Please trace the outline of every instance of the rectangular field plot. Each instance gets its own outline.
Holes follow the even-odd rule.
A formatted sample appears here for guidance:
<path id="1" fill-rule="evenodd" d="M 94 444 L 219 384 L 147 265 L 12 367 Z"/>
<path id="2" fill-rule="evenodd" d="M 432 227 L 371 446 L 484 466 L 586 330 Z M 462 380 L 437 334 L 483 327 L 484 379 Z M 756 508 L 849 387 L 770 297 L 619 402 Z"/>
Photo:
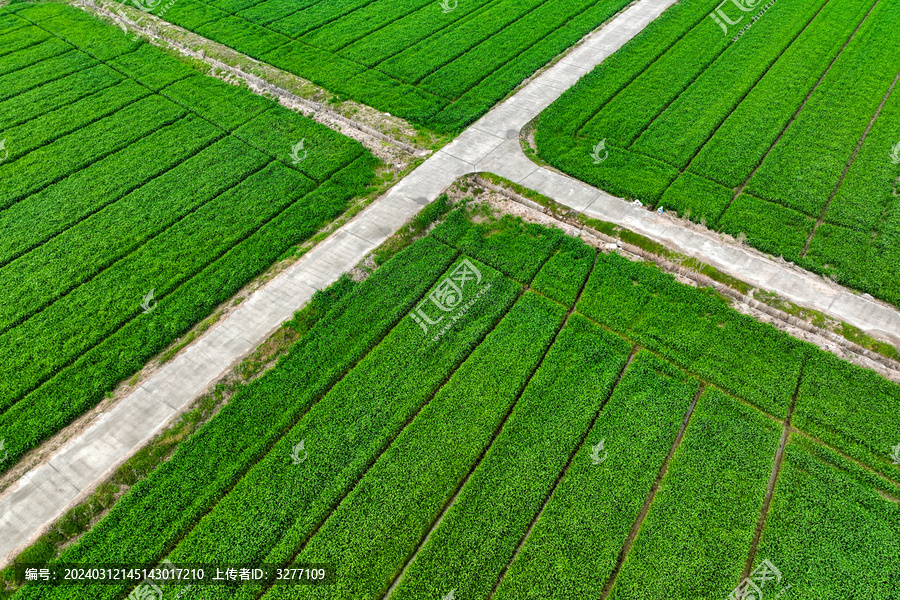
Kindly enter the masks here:
<path id="1" fill-rule="evenodd" d="M 458 131 L 482 115 L 526 78 L 628 5 L 627 0 L 379 0 L 328 1 L 246 0 L 179 0 L 162 18 L 221 44 L 309 80 L 329 90 L 443 133 Z"/>
<path id="2" fill-rule="evenodd" d="M 270 564 L 284 567 L 323 562 L 334 565 L 334 582 L 327 585 L 197 585 L 184 594 L 192 600 L 328 598 L 342 600 L 645 598 L 724 599 L 742 584 L 746 565 L 767 559 L 779 569 L 780 585 L 829 598 L 862 597 L 887 600 L 896 595 L 899 474 L 886 443 L 900 428 L 895 401 L 900 387 L 740 314 L 706 291 L 682 285 L 653 266 L 604 253 L 562 233 L 468 205 L 456 208 L 427 236 L 396 254 L 362 283 L 346 283 L 336 297 L 316 295 L 313 324 L 273 369 L 239 390 L 229 403 L 162 465 L 133 487 L 89 532 L 54 559 L 60 562 L 213 563 Z M 134 583 L 49 587 L 30 582 L 16 592 L 16 600 L 122 600 L 137 590 Z M 739 370 L 734 348 L 760 359 Z M 879 413 L 875 424 L 859 415 L 861 405 Z M 780 440 L 789 440 L 783 462 L 778 462 Z M 790 415 L 795 428 L 784 438 L 784 421 Z M 780 473 L 769 496 L 772 473 Z"/>
<path id="3" fill-rule="evenodd" d="M 900 306 L 900 239 L 897 235 L 898 185 L 900 178 L 900 43 L 896 35 L 900 6 L 881 0 L 809 0 L 762 2 L 695 0 L 678 3 L 546 109 L 535 134 L 540 155 L 559 169 L 619 196 L 636 198 L 737 237 L 744 236 L 751 245 Z M 605 140 L 606 156 L 593 150 Z"/>
<path id="4" fill-rule="evenodd" d="M 9 32 L 0 40 L 29 33 L 30 46 L 4 45 L 0 64 L 15 63 L 14 70 L 1 76 L 0 131 L 5 147 L 0 169 L 0 326 L 0 434 L 10 455 L 3 468 L 93 406 L 108 392 L 297 244 L 343 213 L 351 199 L 367 190 L 377 162 L 361 145 L 250 92 L 202 75 L 153 47 L 133 39 L 77 9 L 58 4 L 16 4 L 0 11 Z M 291 160 L 292 146 L 304 140 L 305 160 Z"/>

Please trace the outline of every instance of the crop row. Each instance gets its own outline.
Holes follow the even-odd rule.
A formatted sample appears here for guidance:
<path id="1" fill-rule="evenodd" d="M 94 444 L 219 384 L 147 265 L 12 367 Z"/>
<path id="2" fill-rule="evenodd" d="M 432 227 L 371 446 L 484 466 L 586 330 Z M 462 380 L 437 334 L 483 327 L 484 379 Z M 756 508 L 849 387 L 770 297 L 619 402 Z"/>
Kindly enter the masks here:
<path id="1" fill-rule="evenodd" d="M 618 374 L 625 366 L 631 348 L 625 341 L 576 314 L 567 321 L 497 437 L 428 540 L 416 554 L 391 597 L 400 600 L 441 597 L 452 589 L 462 598 L 486 598 L 547 497 L 611 392 Z"/>
<path id="2" fill-rule="evenodd" d="M 606 325 L 666 359 L 735 395 L 749 401 L 768 413 L 783 419 L 798 380 L 805 349 L 802 343 L 751 317 L 737 313 L 712 292 L 695 290 L 680 284 L 669 275 L 655 268 L 632 262 L 616 254 L 601 254 L 577 307 L 578 311 Z"/>
<path id="3" fill-rule="evenodd" d="M 11 225 L 0 246 L 0 287 L 11 299 L 0 312 L 0 380 L 0 430 L 14 459 L 75 418 L 115 385 L 284 253 L 343 212 L 351 198 L 366 191 L 376 161 L 361 145 L 248 91 L 200 75 L 154 48 L 127 40 L 121 32 L 76 9 L 59 4 L 15 5 L 3 10 L 33 20 L 49 37 L 39 45 L 64 40 L 78 48 L 6 74 L 25 97 L 42 97 L 66 83 L 85 88 L 68 96 L 68 104 L 55 98 L 32 109 L 13 94 L 4 104 L 18 125 L 7 130 L 9 157 L 0 167 L 3 208 L 0 221 Z M 142 313 L 140 299 L 152 289 L 162 306 Z M 305 144 L 304 160 L 294 161 L 290 150 L 301 139 Z M 67 58 L 71 68 L 55 73 L 47 67 Z"/>
<path id="4" fill-rule="evenodd" d="M 537 292 L 569 307 L 573 307 L 579 293 L 582 289 L 593 267 L 596 257 L 596 251 L 579 240 L 564 236 L 556 253 L 548 259 L 531 283 L 531 287 Z"/>
<path id="5" fill-rule="evenodd" d="M 263 597 L 271 600 L 292 597 L 331 597 L 364 598 L 381 596 L 417 547 L 478 458 L 492 443 L 492 437 L 515 407 L 522 391 L 540 364 L 547 350 L 563 323 L 566 310 L 557 304 L 528 291 L 512 308 L 489 336 L 379 459 L 373 467 L 332 514 L 296 558 L 297 562 L 324 562 L 337 564 L 337 582 L 331 586 L 309 587 L 298 595 L 296 590 L 274 587 Z"/>
<path id="6" fill-rule="evenodd" d="M 89 289 L 109 288 L 102 279 L 117 271 L 137 269 L 135 251 L 146 256 L 145 261 L 152 263 L 166 247 L 179 251 L 182 245 L 178 241 L 184 233 L 177 226 L 199 226 L 204 220 L 204 210 L 217 214 L 220 204 L 234 203 L 234 194 L 224 194 L 267 164 L 267 158 L 231 138 L 225 138 L 118 201 L 68 228 L 56 237 L 0 269 L 0 289 L 12 299 L 0 309 L 0 331 L 6 332 L 80 287 L 74 296 Z M 195 121 L 194 134 L 204 145 L 210 144 L 219 132 L 202 121 Z M 293 173 L 299 193 L 309 192 L 313 183 Z M 74 299 L 65 298 L 57 310 L 68 312 Z M 185 272 L 177 260 L 172 266 L 177 272 Z M 228 243 L 228 230 L 223 228 L 223 242 Z M 136 291 L 123 288 L 124 295 Z M 272 179 L 263 173 L 255 177 Z M 154 283 L 166 281 L 153 278 Z M 193 254 L 195 260 L 203 254 Z M 115 264 L 127 256 L 121 265 Z"/>
<path id="7" fill-rule="evenodd" d="M 172 552 L 170 560 L 186 562 L 225 557 L 241 562 L 259 561 L 286 565 L 310 536 L 337 506 L 343 504 L 350 489 L 356 490 L 386 452 L 419 421 L 418 415 L 427 414 L 453 371 L 464 371 L 477 352 L 497 334 L 490 333 L 522 291 L 495 271 L 484 268 L 483 285 L 491 284 L 491 302 L 480 302 L 465 315 L 465 319 L 439 343 L 423 345 L 423 332 L 412 319 L 405 319 L 284 436 L 272 449 Z M 241 590 L 219 588 L 204 590 L 200 598 L 256 597 L 257 589 L 253 585 Z M 299 466 L 286 459 L 300 440 L 304 440 L 308 458 Z M 253 506 L 251 517 L 247 506 Z"/>
<path id="8" fill-rule="evenodd" d="M 770 153 L 748 184 L 747 191 L 761 198 L 775 201 L 813 217 L 818 217 L 839 181 L 848 163 L 900 68 L 900 41 L 893 35 L 895 22 L 900 16 L 900 6 L 888 3 L 879 3 L 819 86 L 817 91 Z"/>
<path id="9" fill-rule="evenodd" d="M 560 230 L 538 226 L 507 215 L 498 220 L 477 224 L 468 218 L 465 212 L 460 210 L 453 213 L 431 233 L 435 238 L 457 248 L 462 252 L 490 265 L 516 281 L 529 284 L 560 243 L 564 236 Z"/>
<path id="10" fill-rule="evenodd" d="M 568 0 L 562 7 L 537 0 L 495 0 L 477 5 L 465 4 L 444 13 L 438 4 L 414 0 L 391 3 L 363 0 L 305 5 L 278 0 L 253 3 L 182 0 L 164 14 L 165 19 L 248 55 L 308 79 L 325 88 L 440 131 L 457 131 L 478 117 L 525 78 L 625 6 L 624 0 L 609 0 L 593 5 L 580 0 Z M 453 100 L 463 101 L 455 108 Z"/>
<path id="11" fill-rule="evenodd" d="M 781 432 L 778 424 L 717 390 L 707 390 L 700 398 L 678 449 L 674 455 L 633 546 L 616 579 L 610 595 L 610 600 L 669 598 L 673 599 L 726 598 L 740 580 L 758 521 Z"/>
<path id="12" fill-rule="evenodd" d="M 534 280 L 535 291 L 567 289 L 560 298 L 575 296 L 595 256 L 590 248 L 512 219 L 469 221 L 461 209 L 426 237 L 393 258 L 339 302 L 268 374 L 246 387 L 168 462 L 133 488 L 93 530 L 59 557 L 65 561 L 143 561 L 277 563 L 333 561 L 339 570 L 337 584 L 323 587 L 275 587 L 265 597 L 379 598 L 409 564 L 394 593 L 400 597 L 487 595 L 508 563 L 496 598 L 598 598 L 700 385 L 695 376 L 713 383 L 700 398 L 611 595 L 658 598 L 661 589 L 678 598 L 702 588 L 708 597 L 725 597 L 737 583 L 755 528 L 779 436 L 780 423 L 804 365 L 792 422 L 796 427 L 898 482 L 900 473 L 888 457 L 899 422 L 891 412 L 899 394 L 897 386 L 738 313 L 710 293 L 680 284 L 654 267 L 601 253 L 565 327 L 566 307 L 531 291 L 520 297 L 521 285 Z M 828 503 L 802 489 L 818 506 L 807 520 L 834 519 L 860 529 L 870 506 L 881 521 L 865 539 L 884 543 L 897 515 L 894 484 L 845 461 L 816 441 L 794 435 L 820 458 L 840 467 L 817 494 L 828 494 Z M 469 255 L 481 281 L 464 289 L 463 301 L 478 298 L 442 339 L 432 342 L 409 315 L 465 263 L 438 236 L 479 251 L 490 263 Z M 819 477 L 820 466 L 792 470 L 786 461 L 786 478 L 779 481 L 768 527 L 780 530 L 805 517 L 806 503 L 793 499 L 795 480 Z M 786 570 L 819 548 L 810 525 L 776 543 L 766 532 L 760 553 Z M 43 588 L 25 586 L 19 598 L 121 598 L 128 589 L 118 586 Z M 257 598 L 263 589 L 204 585 L 191 591 L 197 599 Z M 611 386 L 633 342 L 642 346 L 607 402 Z M 878 578 L 898 562 L 890 552 L 869 559 Z M 828 524 L 828 544 L 848 544 L 856 534 Z M 510 263 L 512 251 L 536 250 L 535 264 Z M 853 582 L 861 590 L 881 590 L 877 579 Z M 513 553 L 543 504 L 543 509 L 518 554 Z M 821 570 L 830 562 L 818 556 L 813 563 L 822 582 Z M 764 414 L 727 394 L 748 400 L 770 414 Z M 518 284 L 498 268 L 521 275 Z M 873 551 L 869 541 L 853 555 Z M 853 494 L 847 502 L 836 489 Z M 553 487 L 571 457 L 571 466 Z"/>
<path id="13" fill-rule="evenodd" d="M 109 515 L 62 555 L 59 560 L 160 560 L 198 521 L 277 441 L 359 361 L 391 331 L 454 260 L 455 251 L 432 240 L 424 240 L 397 255 L 330 310 L 267 375 L 241 389 L 210 423 L 182 444 L 175 455 L 138 484 L 110 511 Z M 20 593 L 21 598 L 97 598 L 96 593 L 121 592 L 115 586 L 62 588 L 49 591 L 26 586 Z M 291 462 L 289 455 L 278 458 L 283 462 Z"/>
<path id="14" fill-rule="evenodd" d="M 775 594 L 789 587 L 791 595 L 836 600 L 862 595 L 873 600 L 886 600 L 899 597 L 900 581 L 896 575 L 900 560 L 898 533 L 900 529 L 900 507 L 896 501 L 900 494 L 900 488 L 866 472 L 835 454 L 801 437 L 793 435 L 786 449 L 780 475 L 757 555 L 760 560 L 767 559 L 780 571 L 780 581 L 772 580 L 765 590 L 766 595 Z"/>
<path id="15" fill-rule="evenodd" d="M 698 392 L 699 383 L 645 351 L 639 351 L 625 373 L 544 509 L 496 592 L 497 600 L 521 599 L 539 597 L 566 599 L 599 598 L 606 580 L 615 567 L 617 557 L 675 439 L 693 396 Z"/>
<path id="16" fill-rule="evenodd" d="M 655 118 L 632 144 L 631 149 L 666 162 L 684 171 L 691 159 L 736 107 L 803 32 L 815 33 L 814 20 L 829 0 L 804 0 L 792 3 L 776 3 L 766 12 L 764 21 L 748 30 L 740 39 L 740 43 L 732 43 L 710 65 L 697 75 L 696 79 Z M 638 92 L 643 96 L 659 93 L 646 89 Z M 670 135 L 673 131 L 678 133 L 677 138 Z"/>
<path id="17" fill-rule="evenodd" d="M 209 145 L 207 131 L 213 129 L 194 116 L 188 116 L 139 140 L 120 151 L 100 160 L 8 208 L 0 212 L 0 226 L 5 234 L 0 240 L 0 266 L 6 264 L 63 233 L 86 218 L 101 210 L 175 167 Z M 162 146 L 171 150 L 165 153 L 156 151 Z"/>
<path id="18" fill-rule="evenodd" d="M 745 183 L 807 97 L 856 30 L 873 4 L 872 0 L 856 0 L 849 2 L 828 2 L 808 28 L 789 47 L 727 118 L 711 139 L 701 148 L 688 171 L 712 180 L 732 190 Z"/>

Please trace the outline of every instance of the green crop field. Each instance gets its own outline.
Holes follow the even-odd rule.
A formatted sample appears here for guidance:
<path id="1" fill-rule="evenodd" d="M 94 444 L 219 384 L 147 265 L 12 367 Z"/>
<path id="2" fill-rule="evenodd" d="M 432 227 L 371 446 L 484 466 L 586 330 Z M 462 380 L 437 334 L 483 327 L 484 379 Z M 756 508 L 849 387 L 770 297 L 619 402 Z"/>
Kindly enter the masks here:
<path id="1" fill-rule="evenodd" d="M 145 2 L 161 14 L 161 18 L 254 58 L 307 79 L 327 89 L 440 132 L 457 131 L 477 119 L 525 79 L 629 4 L 625 0 L 340 0 L 177 0 L 164 12 L 162 2 Z"/>
<path id="2" fill-rule="evenodd" d="M 882 0 L 843 0 L 749 1 L 720 4 L 714 0 L 690 0 L 678 3 L 566 93 L 542 115 L 536 136 L 540 156 L 565 172 L 620 196 L 639 199 L 746 240 L 756 247 L 900 306 L 900 190 L 900 88 L 900 39 L 896 34 L 900 5 Z"/>
<path id="3" fill-rule="evenodd" d="M 0 11 L 0 134 L 5 148 L 0 165 L 0 404 L 0 432 L 8 457 L 0 468 L 8 469 L 18 458 L 90 408 L 109 391 L 292 248 L 344 212 L 350 200 L 367 190 L 377 162 L 361 145 L 251 92 L 202 75 L 175 59 L 74 8 L 58 4 L 17 4 Z M 294 162 L 291 149 L 302 139 L 305 159 Z"/>
<path id="4" fill-rule="evenodd" d="M 322 307 L 314 324 L 269 373 L 246 386 L 167 461 L 132 488 L 100 522 L 55 560 L 62 562 L 151 563 L 332 564 L 333 582 L 316 586 L 204 585 L 167 590 L 165 598 L 366 599 L 517 599 L 726 599 L 751 570 L 768 595 L 787 589 L 790 597 L 893 599 L 900 595 L 900 468 L 889 456 L 900 435 L 900 387 L 733 310 L 710 290 L 687 287 L 654 266 L 601 252 L 559 232 L 508 217 L 490 217 L 472 204 L 454 210 L 430 233 Z M 13 597 L 19 600 L 109 600 L 135 596 L 135 585 L 26 586 Z M 792 426 L 770 504 L 767 490 L 788 417 Z M 754 541 L 761 515 L 766 517 L 757 549 Z"/>

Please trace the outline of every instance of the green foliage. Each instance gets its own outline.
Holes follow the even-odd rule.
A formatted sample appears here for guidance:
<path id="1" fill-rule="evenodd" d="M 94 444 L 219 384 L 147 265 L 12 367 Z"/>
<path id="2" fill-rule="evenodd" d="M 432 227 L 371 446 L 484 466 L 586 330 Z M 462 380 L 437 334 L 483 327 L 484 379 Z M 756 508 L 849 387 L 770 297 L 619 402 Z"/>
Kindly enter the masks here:
<path id="1" fill-rule="evenodd" d="M 368 191 L 377 160 L 357 143 L 248 91 L 198 74 L 172 58 L 77 9 L 59 3 L 0 8 L 0 20 L 15 12 L 11 32 L 0 36 L 0 51 L 15 68 L 0 76 L 2 115 L 8 154 L 0 166 L 0 290 L 11 299 L 0 310 L 0 429 L 10 455 L 3 468 L 83 413 L 148 360 L 209 315 L 212 310 L 292 248 L 344 212 L 353 198 Z M 318 146 L 297 171 L 287 156 L 291 146 L 276 123 Z M 158 307 L 145 314 L 140 300 L 153 288 Z M 251 121 L 263 127 L 246 127 L 231 137 L 234 130 Z"/>
<path id="2" fill-rule="evenodd" d="M 569 90 L 544 112 L 535 134 L 541 158 L 567 173 L 621 197 L 639 199 L 746 240 L 755 247 L 896 304 L 900 301 L 898 266 L 900 254 L 894 191 L 900 168 L 889 160 L 900 112 L 900 95 L 887 93 L 896 74 L 896 66 L 882 57 L 900 53 L 900 43 L 891 32 L 900 8 L 862 1 L 836 3 L 811 0 L 755 6 L 760 12 L 741 13 L 741 22 L 724 35 L 709 16 L 720 4 L 705 0 L 676 4 Z M 600 163 L 591 155 L 600 141 L 606 141 Z M 820 216 L 840 230 L 813 227 Z M 850 236 L 849 246 L 836 241 Z M 884 100 L 882 112 L 872 121 Z"/>
<path id="3" fill-rule="evenodd" d="M 516 548 L 584 435 L 608 398 L 619 373 L 624 367 L 631 348 L 626 342 L 576 314 L 567 321 L 497 437 L 451 507 L 411 563 L 393 595 L 399 600 L 440 597 L 454 587 L 460 597 L 487 597 L 505 565 L 511 560 Z M 483 532 L 494 530 L 504 534 L 487 536 Z"/>
<path id="4" fill-rule="evenodd" d="M 855 465 L 795 434 L 787 446 L 781 472 L 757 556 L 770 560 L 782 573 L 782 586 L 791 585 L 789 594 L 803 599 L 812 596 L 826 600 L 837 600 L 860 595 L 873 600 L 888 600 L 900 595 L 900 581 L 896 576 L 900 555 L 900 488 L 859 468 Z"/>
<path id="5" fill-rule="evenodd" d="M 389 447 L 341 503 L 297 557 L 296 562 L 329 562 L 339 566 L 335 585 L 307 589 L 308 597 L 375 597 L 387 591 L 386 583 L 426 534 L 477 458 L 493 442 L 492 435 L 503 423 L 508 412 L 517 406 L 519 396 L 563 322 L 566 310 L 548 300 L 527 292 L 509 311 L 504 318 Z M 264 596 L 268 600 L 290 598 L 292 590 L 276 587 Z M 383 506 L 382 510 L 368 510 L 375 505 Z"/>
<path id="6" fill-rule="evenodd" d="M 160 561 L 173 542 L 181 538 L 299 419 L 358 361 L 402 319 L 407 332 L 413 328 L 421 340 L 421 332 L 405 315 L 453 261 L 456 253 L 429 238 L 405 250 L 334 306 L 321 321 L 284 356 L 275 369 L 239 390 L 227 405 L 198 433 L 181 444 L 176 454 L 148 477 L 138 482 L 101 522 L 59 557 L 65 561 Z M 20 598 L 98 599 L 115 597 L 121 586 L 67 586 L 48 590 L 26 585 L 20 592 Z M 289 453 L 277 456 L 277 462 L 290 464 Z M 275 488 L 279 502 L 284 488 Z M 271 488 L 259 487 L 260 493 Z"/>
<path id="7" fill-rule="evenodd" d="M 564 236 L 561 231 L 542 227 L 508 215 L 497 218 L 492 215 L 477 218 L 479 222 L 473 222 L 463 207 L 450 214 L 446 220 L 435 228 L 432 236 L 492 266 L 520 283 L 529 284 Z"/>
<path id="8" fill-rule="evenodd" d="M 517 557 L 511 564 L 495 596 L 499 600 L 551 597 L 562 599 L 599 598 L 605 582 L 615 566 L 617 556 L 675 438 L 699 384 L 645 351 L 639 351 L 575 455 L 570 468 L 549 500 Z"/>
<path id="9" fill-rule="evenodd" d="M 569 307 L 573 306 L 577 297 L 593 267 L 596 256 L 596 251 L 579 240 L 568 237 L 564 237 L 557 252 L 546 262 L 532 282 L 532 288 L 538 292 Z"/>
<path id="10" fill-rule="evenodd" d="M 739 582 L 756 528 L 782 429 L 755 410 L 715 390 L 708 390 L 699 400 L 681 443 L 670 464 L 652 505 L 610 595 L 610 599 L 652 599 L 719 600 L 727 597 Z"/>
<path id="11" fill-rule="evenodd" d="M 799 376 L 804 354 L 804 346 L 793 338 L 731 309 L 714 295 L 679 284 L 670 276 L 644 264 L 632 262 L 616 254 L 601 254 L 576 310 L 597 320 L 683 368 L 778 417 L 785 416 Z"/>

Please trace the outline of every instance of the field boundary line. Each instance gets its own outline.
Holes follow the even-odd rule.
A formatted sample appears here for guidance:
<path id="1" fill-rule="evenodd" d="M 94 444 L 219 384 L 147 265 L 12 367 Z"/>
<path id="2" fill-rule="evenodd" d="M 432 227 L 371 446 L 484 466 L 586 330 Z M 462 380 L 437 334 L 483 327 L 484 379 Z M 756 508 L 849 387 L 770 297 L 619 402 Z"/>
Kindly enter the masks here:
<path id="1" fill-rule="evenodd" d="M 331 129 L 343 133 L 332 121 L 337 121 L 343 126 L 353 128 L 368 138 L 375 138 L 416 157 L 427 156 L 431 152 L 401 141 L 373 128 L 358 122 L 334 111 L 320 103 L 297 95 L 259 76 L 206 55 L 201 51 L 195 51 L 183 43 L 164 34 L 139 25 L 132 20 L 113 14 L 106 6 L 93 0 L 73 0 L 79 7 L 109 19 L 121 19 L 130 28 L 141 33 L 152 45 L 167 46 L 187 57 L 204 62 L 215 69 L 225 72 L 272 94 L 281 100 L 303 106 L 312 113 L 308 117 Z M 288 72 L 243 54 L 234 49 L 159 18 L 155 18 L 158 23 L 181 33 L 202 39 L 204 43 L 223 46 L 252 64 L 264 64 L 270 69 L 283 73 Z M 291 74 L 295 78 L 308 82 L 304 78 Z M 374 143 L 364 144 L 370 150 Z"/>
<path id="2" fill-rule="evenodd" d="M 672 444 L 668 453 L 646 498 L 639 514 L 632 526 L 617 559 L 616 565 L 605 583 L 600 596 L 600 600 L 606 600 L 611 592 L 621 569 L 639 533 L 641 527 L 646 517 L 664 478 L 667 473 L 668 467 L 683 438 L 698 401 L 706 388 L 702 382 L 693 399 L 684 417 L 681 428 Z"/>
<path id="3" fill-rule="evenodd" d="M 763 164 L 770 153 L 778 144 L 799 116 L 834 65 L 840 58 L 866 22 L 881 0 L 876 0 L 842 47 L 832 60 L 790 119 L 763 155 L 742 184 L 736 189 L 732 198 L 721 212 L 720 220 L 724 216 L 732 204 L 747 186 Z M 767 200 L 780 205 L 782 203 Z"/>
<path id="4" fill-rule="evenodd" d="M 474 352 L 479 348 L 502 321 L 508 313 L 507 310 L 478 343 L 444 378 L 428 397 L 419 405 L 393 437 L 385 444 L 371 461 L 363 470 L 357 479 L 304 539 L 294 553 L 281 565 L 291 565 L 314 538 L 335 512 L 365 477 L 380 459 L 383 454 L 395 443 L 397 439 L 415 419 L 425 407 L 429 405 L 441 390 L 445 387 L 464 364 L 468 362 Z M 260 590 L 255 597 L 260 598 L 271 588 L 271 584 Z M 519 293 L 513 305 L 524 295 L 524 288 Z M 501 277 L 512 280 L 501 273 Z M 461 251 L 457 256 L 462 256 Z M 464 478 L 467 482 L 468 475 Z"/>
<path id="5" fill-rule="evenodd" d="M 586 440 L 617 388 L 640 348 L 637 344 L 632 346 L 631 351 L 606 397 L 602 402 L 588 426 L 576 444 L 565 465 L 555 480 L 550 490 L 544 499 L 540 508 L 532 519 L 525 533 L 520 540 L 511 557 L 501 571 L 487 599 L 493 598 L 505 578 L 510 566 L 514 563 L 559 486 L 567 474 L 575 458 L 584 446 Z"/>
<path id="6" fill-rule="evenodd" d="M 208 149 L 227 136 L 223 134 L 212 139 L 197 150 L 187 155 L 181 160 L 136 184 L 121 190 L 113 199 L 101 204 L 93 205 L 92 209 L 76 220 L 72 221 L 63 228 L 32 245 L 24 247 L 17 252 L 10 254 L 9 258 L 0 261 L 0 270 L 24 256 L 50 242 L 64 233 L 69 229 L 88 219 L 104 209 L 113 205 L 134 192 L 169 172 Z M 180 120 L 172 124 L 157 130 L 133 143 L 138 143 L 148 137 L 164 131 L 182 121 Z M 22 202 L 28 201 L 26 197 Z M 119 151 L 126 150 L 129 146 Z"/>
<path id="7" fill-rule="evenodd" d="M 801 258 L 805 257 L 807 253 L 812 240 L 818 229 L 824 221 L 828 209 L 840 189 L 849 170 L 855 161 L 859 151 L 862 147 L 875 123 L 882 111 L 884 106 L 892 94 L 900 77 L 900 70 L 898 72 L 881 101 L 875 113 L 866 128 L 861 138 L 846 165 L 834 189 L 823 207 L 820 215 L 807 239 L 803 249 L 800 254 Z"/>
<path id="8" fill-rule="evenodd" d="M 388 600 L 397 586 L 402 581 L 407 569 L 430 538 L 432 534 L 442 523 L 446 514 L 452 507 L 473 473 L 477 470 L 483 459 L 492 447 L 522 396 L 527 390 L 535 375 L 544 363 L 548 354 L 555 344 L 558 337 L 568 323 L 571 316 L 575 311 L 574 306 L 580 298 L 587 283 L 587 278 L 578 293 L 571 309 L 567 308 L 566 314 L 542 356 L 519 391 L 507 412 L 493 433 L 490 440 L 459 484 L 453 495 L 446 503 L 426 534 L 419 542 L 391 583 L 381 600 Z M 523 292 L 531 291 L 542 298 L 546 297 L 534 291 L 528 285 Z M 546 298 L 550 301 L 562 306 L 562 304 Z M 597 255 L 595 254 L 594 262 L 596 263 Z M 551 258 L 555 252 L 550 254 Z"/>
<path id="9" fill-rule="evenodd" d="M 665 55 L 698 26 L 706 20 L 709 14 L 703 14 L 702 18 L 697 21 L 657 54 L 641 69 L 618 89 L 599 107 L 588 115 L 575 131 L 572 137 L 576 138 L 580 135 L 582 130 L 611 102 L 615 99 L 660 59 Z"/>
<path id="10" fill-rule="evenodd" d="M 744 568 L 740 580 L 748 577 L 752 570 L 773 497 L 775 488 L 780 475 L 783 461 L 784 452 L 792 430 L 791 425 L 791 420 L 799 393 L 803 378 L 803 369 L 801 365 L 801 371 L 789 406 L 787 415 L 783 423 L 781 438 L 775 454 L 765 496 L 762 504 Z"/>
<path id="11" fill-rule="evenodd" d="M 16 404 L 26 398 L 35 391 L 67 369 L 83 355 L 105 342 L 144 313 L 136 309 L 134 315 L 123 320 L 101 338 L 73 354 L 62 364 L 55 367 L 32 386 L 19 393 L 17 398 L 4 408 L 0 408 L 0 417 Z M 235 242 L 233 246 L 226 248 L 213 257 L 196 271 L 175 281 L 171 290 L 167 293 L 157 296 L 155 300 L 160 301 L 174 293 L 186 283 L 192 280 L 220 259 L 232 249 L 248 239 L 264 226 L 276 218 L 300 199 L 293 203 L 289 204 L 276 214 L 259 225 L 245 236 Z M 120 262 L 126 259 L 132 254 L 140 249 L 145 244 L 141 244 L 130 253 L 117 259 L 111 264 L 95 274 L 87 280 L 71 288 L 65 293 L 46 305 L 38 312 L 32 314 L 27 318 L 5 330 L 0 334 L 0 338 L 34 318 L 76 290 L 86 285 Z M 275 160 L 273 159 L 251 172 L 248 177 L 259 173 Z M 164 234 L 165 230 L 153 237 Z M 208 201 L 215 200 L 220 194 Z M 239 182 L 229 189 L 241 184 Z"/>
<path id="12" fill-rule="evenodd" d="M 762 73 L 721 119 L 702 143 L 697 148 L 684 167 L 680 169 L 680 175 L 688 171 L 696 158 L 731 116 L 764 79 L 772 69 L 794 45 L 797 40 L 808 30 L 824 9 L 833 0 L 825 0 L 803 27 L 794 36 L 787 45 L 770 63 Z M 713 183 L 721 184 L 706 177 L 702 177 Z M 675 164 L 670 166 L 678 168 Z M 691 174 L 698 176 L 695 172 Z M 637 143 L 638 139 L 633 143 Z M 669 184 L 668 188 L 673 184 Z"/>

